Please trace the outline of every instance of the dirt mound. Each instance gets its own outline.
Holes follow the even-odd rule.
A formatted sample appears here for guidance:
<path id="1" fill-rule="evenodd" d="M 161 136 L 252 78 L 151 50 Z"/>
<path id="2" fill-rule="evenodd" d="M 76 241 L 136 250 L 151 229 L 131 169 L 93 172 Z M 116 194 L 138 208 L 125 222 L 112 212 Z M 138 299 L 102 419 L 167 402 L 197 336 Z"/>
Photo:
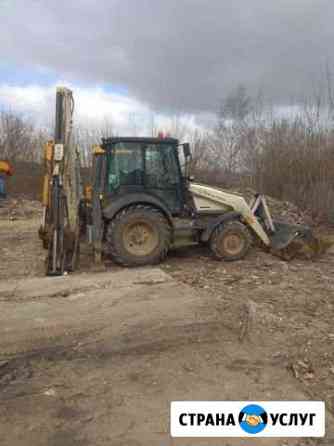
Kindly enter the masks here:
<path id="1" fill-rule="evenodd" d="M 279 200 L 270 196 L 265 195 L 266 200 L 273 219 L 283 222 L 294 224 L 302 224 L 313 225 L 314 223 L 312 219 L 308 213 L 289 201 Z M 244 189 L 234 189 L 233 192 L 236 192 L 244 196 L 247 202 L 249 203 L 253 200 L 255 193 L 257 192 L 250 188 L 246 188 Z"/>
<path id="2" fill-rule="evenodd" d="M 40 202 L 33 200 L 29 200 L 22 198 L 13 198 L 9 199 L 0 201 L 0 220 L 13 220 L 28 219 L 41 216 L 42 212 L 42 207 Z"/>

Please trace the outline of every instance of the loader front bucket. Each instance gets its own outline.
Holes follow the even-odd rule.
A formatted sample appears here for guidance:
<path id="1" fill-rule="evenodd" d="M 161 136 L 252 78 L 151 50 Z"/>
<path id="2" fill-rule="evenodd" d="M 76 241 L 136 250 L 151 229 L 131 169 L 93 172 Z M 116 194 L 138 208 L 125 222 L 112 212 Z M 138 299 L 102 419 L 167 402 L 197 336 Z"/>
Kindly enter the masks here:
<path id="1" fill-rule="evenodd" d="M 275 231 L 270 235 L 271 247 L 272 252 L 285 260 L 290 260 L 297 256 L 302 251 L 304 256 L 310 259 L 321 253 L 321 242 L 313 233 L 310 227 L 301 225 L 295 225 L 274 221 Z"/>

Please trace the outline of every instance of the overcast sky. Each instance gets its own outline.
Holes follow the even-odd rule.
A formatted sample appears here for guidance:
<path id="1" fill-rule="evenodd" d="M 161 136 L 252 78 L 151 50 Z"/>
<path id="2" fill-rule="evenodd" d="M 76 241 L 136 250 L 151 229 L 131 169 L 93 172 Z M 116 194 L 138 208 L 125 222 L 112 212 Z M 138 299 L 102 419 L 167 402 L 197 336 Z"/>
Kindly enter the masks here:
<path id="1" fill-rule="evenodd" d="M 0 0 L 0 103 L 8 104 L 8 94 L 33 88 L 47 89 L 63 80 L 96 97 L 97 90 L 112 101 L 115 95 L 140 108 L 166 114 L 178 112 L 193 114 L 204 113 L 216 110 L 220 100 L 241 82 L 254 94 L 260 89 L 277 104 L 288 105 L 295 98 L 308 93 L 327 65 L 332 65 L 334 34 L 334 0 L 56 0 Z M 1 91 L 7 93 L 7 101 L 1 96 Z"/>

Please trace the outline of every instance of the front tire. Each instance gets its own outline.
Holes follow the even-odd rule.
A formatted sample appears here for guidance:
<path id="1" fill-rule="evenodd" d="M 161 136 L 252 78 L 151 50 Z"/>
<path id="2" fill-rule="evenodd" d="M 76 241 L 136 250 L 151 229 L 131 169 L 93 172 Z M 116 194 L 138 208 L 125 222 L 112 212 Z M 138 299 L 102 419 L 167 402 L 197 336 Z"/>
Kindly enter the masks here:
<path id="1" fill-rule="evenodd" d="M 251 245 L 251 236 L 247 227 L 239 221 L 232 221 L 219 224 L 214 230 L 210 240 L 210 247 L 216 260 L 232 261 L 239 260 L 245 257 L 249 250 Z"/>
<path id="2" fill-rule="evenodd" d="M 161 211 L 151 206 L 145 205 L 133 205 L 119 212 L 108 225 L 107 236 L 109 251 L 113 260 L 117 263 L 124 266 L 139 266 L 156 264 L 161 262 L 166 256 L 171 243 L 171 228 L 168 221 Z"/>

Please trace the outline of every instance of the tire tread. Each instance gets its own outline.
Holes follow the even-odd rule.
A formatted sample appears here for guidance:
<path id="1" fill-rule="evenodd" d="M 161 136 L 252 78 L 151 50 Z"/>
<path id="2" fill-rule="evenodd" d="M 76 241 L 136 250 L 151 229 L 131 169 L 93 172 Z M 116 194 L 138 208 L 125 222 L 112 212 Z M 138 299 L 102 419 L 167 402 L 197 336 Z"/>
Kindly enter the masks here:
<path id="1" fill-rule="evenodd" d="M 141 204 L 136 204 L 127 207 L 122 210 L 109 222 L 107 230 L 107 239 L 109 252 L 114 262 L 123 266 L 138 266 L 148 264 L 157 264 L 162 262 L 167 255 L 171 242 L 171 226 L 162 212 L 157 208 L 149 205 Z M 159 253 L 147 263 L 140 262 L 136 263 L 131 260 L 130 256 L 123 255 L 117 247 L 116 241 L 114 236 L 116 226 L 120 224 L 122 220 L 128 216 L 128 215 L 138 211 L 142 213 L 146 213 L 153 214 L 158 223 L 159 231 L 163 241 L 163 246 Z"/>

